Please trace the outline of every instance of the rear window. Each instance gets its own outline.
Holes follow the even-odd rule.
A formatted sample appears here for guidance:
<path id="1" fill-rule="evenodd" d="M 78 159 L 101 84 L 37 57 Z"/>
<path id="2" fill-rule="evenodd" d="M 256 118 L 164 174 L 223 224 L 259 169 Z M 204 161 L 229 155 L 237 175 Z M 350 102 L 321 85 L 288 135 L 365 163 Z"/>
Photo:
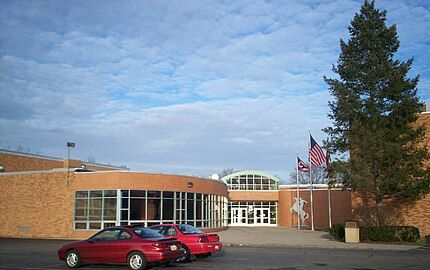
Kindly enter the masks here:
<path id="1" fill-rule="evenodd" d="M 179 227 L 179 228 L 183 234 L 202 234 L 203 232 L 197 228 L 194 227 L 190 225 L 182 224 L 177 226 Z"/>
<path id="2" fill-rule="evenodd" d="M 148 228 L 138 227 L 139 228 L 134 228 L 134 232 L 138 235 L 143 238 L 159 238 L 164 236 L 155 231 Z"/>

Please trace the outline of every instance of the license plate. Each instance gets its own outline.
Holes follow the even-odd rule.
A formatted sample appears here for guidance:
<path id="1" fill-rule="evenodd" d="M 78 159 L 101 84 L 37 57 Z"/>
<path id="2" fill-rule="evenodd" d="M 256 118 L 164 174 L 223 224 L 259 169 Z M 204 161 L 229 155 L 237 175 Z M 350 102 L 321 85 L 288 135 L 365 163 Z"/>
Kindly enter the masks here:
<path id="1" fill-rule="evenodd" d="M 173 251 L 176 251 L 177 250 L 177 246 L 176 245 L 172 245 L 171 247 L 170 245 L 170 249 Z"/>

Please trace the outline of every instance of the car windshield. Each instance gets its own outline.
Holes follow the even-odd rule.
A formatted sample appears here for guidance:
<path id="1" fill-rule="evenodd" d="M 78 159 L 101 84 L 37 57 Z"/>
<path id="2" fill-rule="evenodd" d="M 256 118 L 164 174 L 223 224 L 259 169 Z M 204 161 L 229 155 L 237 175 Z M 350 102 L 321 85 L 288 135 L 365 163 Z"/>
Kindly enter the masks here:
<path id="1" fill-rule="evenodd" d="M 203 232 L 199 229 L 190 225 L 182 224 L 177 226 L 179 227 L 179 228 L 183 234 L 202 234 Z"/>
<path id="2" fill-rule="evenodd" d="M 138 235 L 143 238 L 159 238 L 164 236 L 155 231 L 148 228 L 138 227 L 139 228 L 134 228 L 134 232 Z"/>

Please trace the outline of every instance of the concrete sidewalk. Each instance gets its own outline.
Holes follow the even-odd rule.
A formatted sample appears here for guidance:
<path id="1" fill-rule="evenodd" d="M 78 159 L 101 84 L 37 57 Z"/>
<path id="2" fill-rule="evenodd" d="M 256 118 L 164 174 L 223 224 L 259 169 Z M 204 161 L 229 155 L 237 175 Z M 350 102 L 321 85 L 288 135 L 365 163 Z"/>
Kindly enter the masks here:
<path id="1" fill-rule="evenodd" d="M 272 227 L 229 227 L 229 229 L 218 233 L 224 245 L 237 246 L 235 245 L 250 246 L 263 246 L 317 248 L 355 249 L 393 250 L 410 250 L 420 248 L 420 246 L 408 245 L 379 244 L 367 243 L 361 243 L 355 244 L 340 242 L 336 240 L 326 232 L 305 230 L 300 230 L 292 228 Z"/>

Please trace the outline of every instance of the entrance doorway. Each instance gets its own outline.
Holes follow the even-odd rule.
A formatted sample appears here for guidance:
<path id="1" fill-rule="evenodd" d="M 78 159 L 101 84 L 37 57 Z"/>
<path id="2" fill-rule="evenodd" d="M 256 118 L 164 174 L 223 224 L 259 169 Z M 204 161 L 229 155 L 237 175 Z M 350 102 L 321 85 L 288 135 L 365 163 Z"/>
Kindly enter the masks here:
<path id="1" fill-rule="evenodd" d="M 270 224 L 269 219 L 270 208 L 257 208 L 255 209 L 254 210 L 254 224 L 255 226 L 264 225 L 268 225 Z"/>
<path id="2" fill-rule="evenodd" d="M 277 224 L 270 224 L 270 208 L 263 208 L 241 207 L 231 207 L 231 221 L 230 225 L 233 226 L 272 226 Z"/>

